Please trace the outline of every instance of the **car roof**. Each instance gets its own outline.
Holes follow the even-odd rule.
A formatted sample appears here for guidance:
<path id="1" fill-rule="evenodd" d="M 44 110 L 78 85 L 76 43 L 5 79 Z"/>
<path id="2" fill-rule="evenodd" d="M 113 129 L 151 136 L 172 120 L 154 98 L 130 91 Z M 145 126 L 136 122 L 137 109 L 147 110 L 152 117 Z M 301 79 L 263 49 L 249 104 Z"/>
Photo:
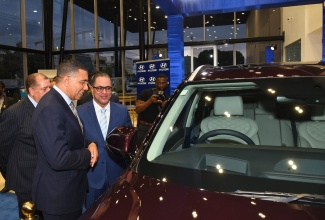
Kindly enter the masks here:
<path id="1" fill-rule="evenodd" d="M 233 66 L 219 67 L 208 65 L 203 65 L 197 68 L 190 76 L 187 80 L 193 82 L 197 81 L 216 80 L 242 79 L 266 78 L 299 77 L 304 77 L 325 76 L 325 63 L 318 63 L 272 63 L 252 65 L 239 65 Z"/>

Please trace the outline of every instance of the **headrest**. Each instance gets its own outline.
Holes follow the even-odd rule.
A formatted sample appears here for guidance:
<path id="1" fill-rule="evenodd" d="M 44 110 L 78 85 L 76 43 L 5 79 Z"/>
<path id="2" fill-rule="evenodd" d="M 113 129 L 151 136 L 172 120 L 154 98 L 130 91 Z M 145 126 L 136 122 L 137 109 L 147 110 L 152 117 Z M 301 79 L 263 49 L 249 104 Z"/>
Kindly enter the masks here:
<path id="1" fill-rule="evenodd" d="M 227 111 L 230 115 L 243 115 L 243 104 L 242 97 L 240 96 L 228 96 L 226 97 L 216 97 L 214 103 L 214 115 L 222 115 L 224 116 Z"/>
<path id="2" fill-rule="evenodd" d="M 311 116 L 311 120 L 316 121 L 325 121 L 325 111 L 323 111 L 322 114 Z"/>

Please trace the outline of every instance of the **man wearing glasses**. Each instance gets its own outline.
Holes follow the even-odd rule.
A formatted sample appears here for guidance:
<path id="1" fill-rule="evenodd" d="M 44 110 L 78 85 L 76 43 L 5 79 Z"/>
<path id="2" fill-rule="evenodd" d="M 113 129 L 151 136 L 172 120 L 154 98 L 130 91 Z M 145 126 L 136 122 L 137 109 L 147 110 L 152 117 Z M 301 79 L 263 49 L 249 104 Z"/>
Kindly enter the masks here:
<path id="1" fill-rule="evenodd" d="M 83 96 L 77 101 L 77 105 L 81 105 L 93 99 L 93 98 L 90 88 L 89 91 L 85 92 Z M 111 96 L 110 101 L 113 102 L 120 103 L 119 98 L 115 93 L 114 95 L 114 91 Z M 97 73 L 101 73 L 98 71 L 92 71 L 92 76 Z"/>
<path id="2" fill-rule="evenodd" d="M 119 158 L 117 158 L 109 153 L 106 148 L 106 137 L 116 126 L 133 126 L 126 106 L 110 101 L 112 94 L 112 86 L 110 77 L 105 73 L 95 73 L 90 80 L 90 87 L 93 99 L 90 101 L 77 107 L 78 113 L 84 126 L 84 132 L 85 138 L 97 142 L 99 158 L 98 163 L 93 168 L 89 169 L 87 176 L 88 176 L 89 189 L 86 196 L 85 206 L 87 210 L 94 202 L 122 173 L 126 166 L 124 162 Z"/>

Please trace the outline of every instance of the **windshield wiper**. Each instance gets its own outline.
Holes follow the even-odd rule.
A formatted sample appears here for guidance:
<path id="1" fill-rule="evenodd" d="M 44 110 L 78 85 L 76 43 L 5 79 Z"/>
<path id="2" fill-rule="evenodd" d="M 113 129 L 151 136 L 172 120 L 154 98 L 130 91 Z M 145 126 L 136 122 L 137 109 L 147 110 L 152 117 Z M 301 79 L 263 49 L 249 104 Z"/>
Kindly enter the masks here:
<path id="1" fill-rule="evenodd" d="M 309 194 L 294 194 L 290 193 L 270 192 L 264 192 L 244 191 L 238 190 L 234 192 L 230 192 L 229 194 L 243 196 L 253 198 L 258 198 L 258 199 L 271 201 L 289 203 L 297 202 L 302 203 L 309 203 L 320 204 L 325 205 L 325 195 Z"/>

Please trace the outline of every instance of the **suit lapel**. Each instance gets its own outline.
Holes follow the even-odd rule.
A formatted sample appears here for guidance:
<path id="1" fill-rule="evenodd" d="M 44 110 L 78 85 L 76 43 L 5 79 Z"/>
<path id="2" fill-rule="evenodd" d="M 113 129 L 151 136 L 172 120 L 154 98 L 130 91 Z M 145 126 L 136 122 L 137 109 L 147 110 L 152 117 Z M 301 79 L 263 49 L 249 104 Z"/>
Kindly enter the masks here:
<path id="1" fill-rule="evenodd" d="M 91 102 L 88 102 L 87 111 L 91 122 L 93 122 L 95 126 L 96 130 L 98 134 L 102 134 L 98 120 L 96 114 L 95 109 L 93 103 L 93 101 L 89 101 Z"/>
<path id="2" fill-rule="evenodd" d="M 116 119 L 116 115 L 118 115 L 118 111 L 117 113 L 118 110 L 115 105 L 115 103 L 111 102 L 110 103 L 110 116 L 108 129 L 108 133 L 109 133 L 115 128 L 117 117 Z"/>
<path id="3" fill-rule="evenodd" d="M 30 116 L 32 116 L 33 112 L 35 108 L 33 104 L 29 99 L 30 98 L 26 97 L 22 100 L 20 101 L 24 103 L 22 103 L 24 107 Z"/>
<path id="4" fill-rule="evenodd" d="M 65 110 L 69 115 L 70 113 L 70 117 L 69 117 L 75 124 L 80 129 L 81 133 L 81 135 L 83 131 L 82 131 L 77 118 L 75 116 L 70 107 L 65 100 L 61 95 L 59 92 L 54 89 L 52 89 L 47 93 L 53 93 L 53 96 L 56 97 L 57 101 L 63 106 L 64 106 Z"/>

